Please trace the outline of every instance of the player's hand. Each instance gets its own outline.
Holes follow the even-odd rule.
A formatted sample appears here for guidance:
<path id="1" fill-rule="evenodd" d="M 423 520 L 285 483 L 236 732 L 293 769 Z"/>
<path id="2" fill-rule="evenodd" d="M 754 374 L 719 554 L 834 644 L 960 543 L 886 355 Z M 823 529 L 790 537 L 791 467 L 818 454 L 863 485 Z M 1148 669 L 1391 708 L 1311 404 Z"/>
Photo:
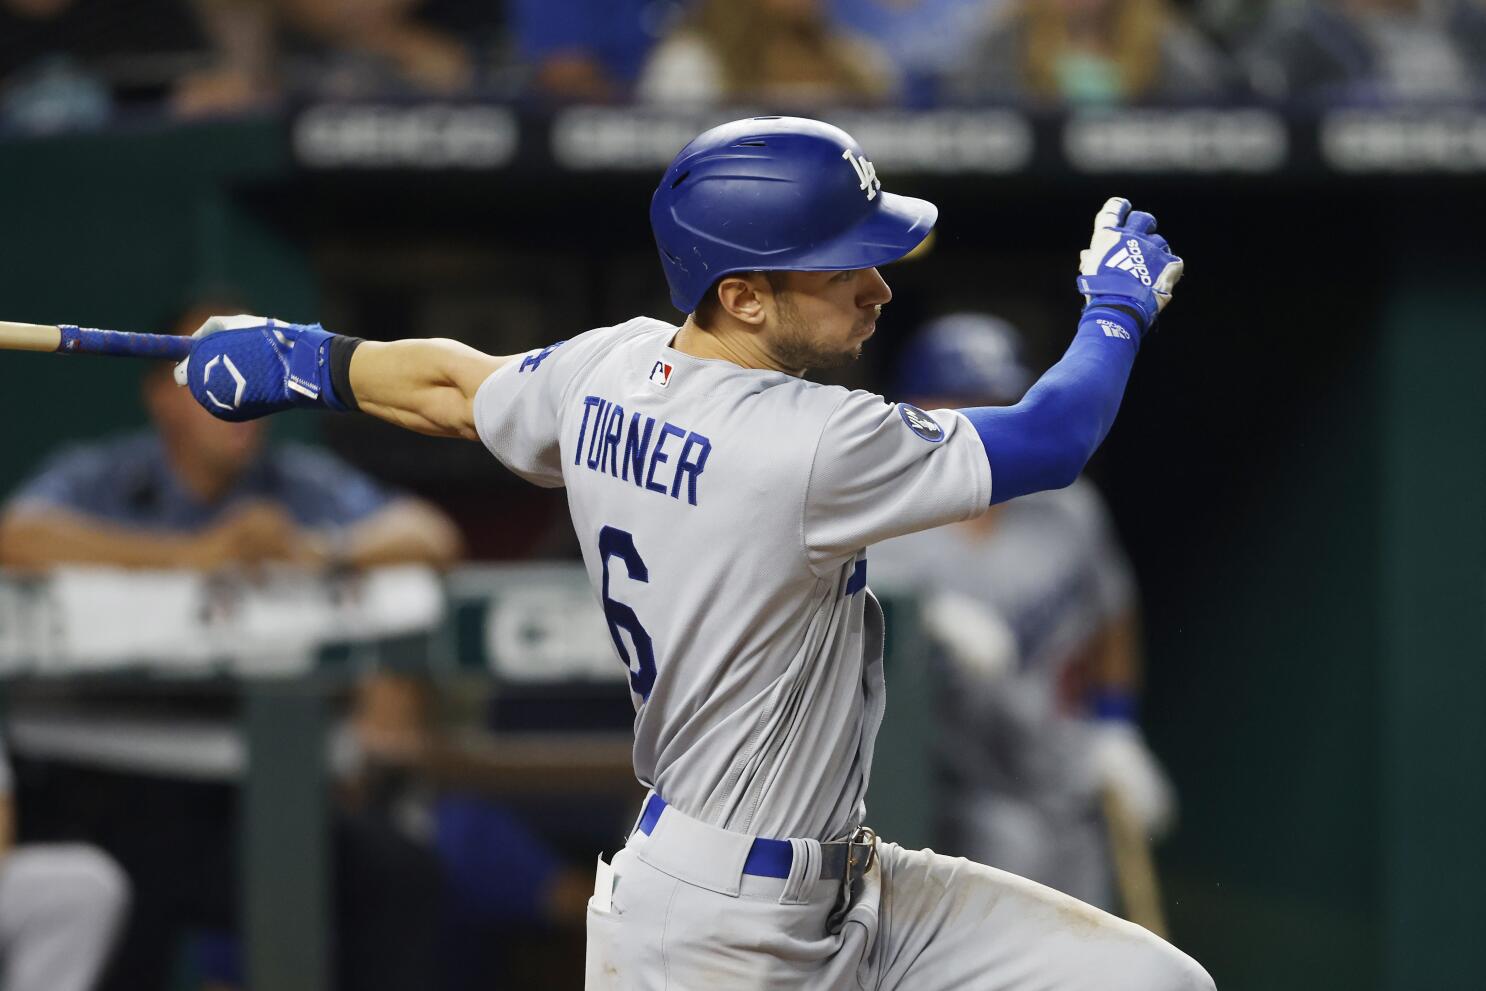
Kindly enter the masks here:
<path id="1" fill-rule="evenodd" d="M 1093 787 L 1114 792 L 1123 806 L 1149 837 L 1156 839 L 1166 835 L 1175 823 L 1178 809 L 1175 790 L 1160 763 L 1145 742 L 1140 730 L 1132 721 L 1117 719 L 1102 719 L 1095 722 L 1088 758 L 1088 769 Z"/>
<path id="2" fill-rule="evenodd" d="M 1135 313 L 1140 321 L 1142 334 L 1149 331 L 1161 311 L 1171 299 L 1172 291 L 1183 274 L 1184 260 L 1171 253 L 1166 240 L 1156 233 L 1156 219 L 1151 214 L 1132 210 L 1128 199 L 1110 198 L 1096 217 L 1090 246 L 1081 252 L 1078 288 L 1090 306 L 1109 305 L 1125 308 Z"/>
<path id="3" fill-rule="evenodd" d="M 211 318 L 194 333 L 190 356 L 175 367 L 176 384 L 188 387 L 199 404 L 220 419 L 232 421 L 250 420 L 293 407 L 316 407 L 345 410 L 330 384 L 329 347 L 334 335 L 317 325 L 299 325 L 257 316 L 241 315 Z"/>
<path id="4" fill-rule="evenodd" d="M 314 535 L 302 530 L 283 508 L 271 503 L 254 502 L 235 509 L 192 541 L 188 556 L 189 565 L 206 571 L 231 566 L 252 566 L 273 562 L 283 562 L 308 566 L 320 563 L 323 558 L 320 542 Z"/>

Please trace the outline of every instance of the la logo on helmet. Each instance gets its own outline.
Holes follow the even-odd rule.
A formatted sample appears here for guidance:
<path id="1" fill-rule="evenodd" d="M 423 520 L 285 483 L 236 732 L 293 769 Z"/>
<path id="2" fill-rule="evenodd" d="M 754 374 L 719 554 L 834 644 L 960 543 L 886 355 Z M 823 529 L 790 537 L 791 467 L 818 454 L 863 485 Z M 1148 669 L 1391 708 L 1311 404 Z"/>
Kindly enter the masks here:
<path id="1" fill-rule="evenodd" d="M 847 148 L 843 151 L 842 158 L 850 163 L 857 175 L 860 182 L 859 188 L 866 192 L 868 201 L 872 200 L 881 188 L 881 183 L 877 176 L 875 167 L 872 162 L 864 157 L 855 156 L 851 149 Z"/>

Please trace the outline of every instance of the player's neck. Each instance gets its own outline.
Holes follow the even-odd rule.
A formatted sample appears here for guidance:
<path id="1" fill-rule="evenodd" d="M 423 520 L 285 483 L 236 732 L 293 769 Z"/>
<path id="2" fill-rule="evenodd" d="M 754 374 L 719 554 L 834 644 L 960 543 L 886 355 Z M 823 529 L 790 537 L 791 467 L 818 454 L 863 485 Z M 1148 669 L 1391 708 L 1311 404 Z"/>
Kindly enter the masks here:
<path id="1" fill-rule="evenodd" d="M 804 374 L 804 369 L 787 368 L 762 345 L 761 334 L 728 328 L 720 322 L 716 329 L 704 329 L 697 326 L 689 316 L 671 342 L 671 347 L 679 352 L 698 358 L 727 361 L 745 368 L 777 371 L 798 377 Z"/>

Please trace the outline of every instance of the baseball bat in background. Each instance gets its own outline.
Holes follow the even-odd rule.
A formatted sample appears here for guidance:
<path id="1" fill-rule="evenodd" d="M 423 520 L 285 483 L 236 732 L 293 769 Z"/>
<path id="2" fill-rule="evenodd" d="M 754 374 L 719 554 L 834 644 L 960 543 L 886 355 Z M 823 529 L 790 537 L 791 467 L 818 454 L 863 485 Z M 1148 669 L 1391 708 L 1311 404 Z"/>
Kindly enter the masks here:
<path id="1" fill-rule="evenodd" d="M 1124 806 L 1118 795 L 1111 789 L 1106 789 L 1102 797 L 1117 887 L 1124 910 L 1124 917 L 1163 938 L 1169 938 L 1169 931 L 1162 906 L 1160 886 L 1155 869 L 1149 841 L 1140 825 Z"/>
<path id="2" fill-rule="evenodd" d="M 0 349 L 145 358 L 179 361 L 190 355 L 191 338 L 169 335 L 125 332 L 65 325 L 40 325 L 0 321 Z"/>

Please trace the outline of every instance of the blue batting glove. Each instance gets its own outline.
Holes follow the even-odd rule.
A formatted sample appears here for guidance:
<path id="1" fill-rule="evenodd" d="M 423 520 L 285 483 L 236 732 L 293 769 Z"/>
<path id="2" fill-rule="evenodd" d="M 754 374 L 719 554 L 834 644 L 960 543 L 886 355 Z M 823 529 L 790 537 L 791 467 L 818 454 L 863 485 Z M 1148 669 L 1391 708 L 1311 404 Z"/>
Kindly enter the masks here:
<path id="1" fill-rule="evenodd" d="M 212 318 L 194 333 L 190 355 L 175 368 L 176 383 L 187 386 L 199 404 L 221 420 L 248 421 L 292 407 L 316 407 L 342 411 L 348 409 L 331 386 L 329 353 L 331 342 L 336 336 L 317 325 L 298 325 L 263 317 L 242 315 Z"/>
<path id="2" fill-rule="evenodd" d="M 1090 247 L 1081 252 L 1078 290 L 1085 296 L 1088 306 L 1114 306 L 1132 311 L 1138 318 L 1142 335 L 1149 331 L 1161 311 L 1170 300 L 1172 291 L 1183 274 L 1184 262 L 1171 253 L 1165 239 L 1155 233 L 1157 220 L 1150 214 L 1132 210 L 1128 199 L 1110 198 L 1096 217 Z"/>

